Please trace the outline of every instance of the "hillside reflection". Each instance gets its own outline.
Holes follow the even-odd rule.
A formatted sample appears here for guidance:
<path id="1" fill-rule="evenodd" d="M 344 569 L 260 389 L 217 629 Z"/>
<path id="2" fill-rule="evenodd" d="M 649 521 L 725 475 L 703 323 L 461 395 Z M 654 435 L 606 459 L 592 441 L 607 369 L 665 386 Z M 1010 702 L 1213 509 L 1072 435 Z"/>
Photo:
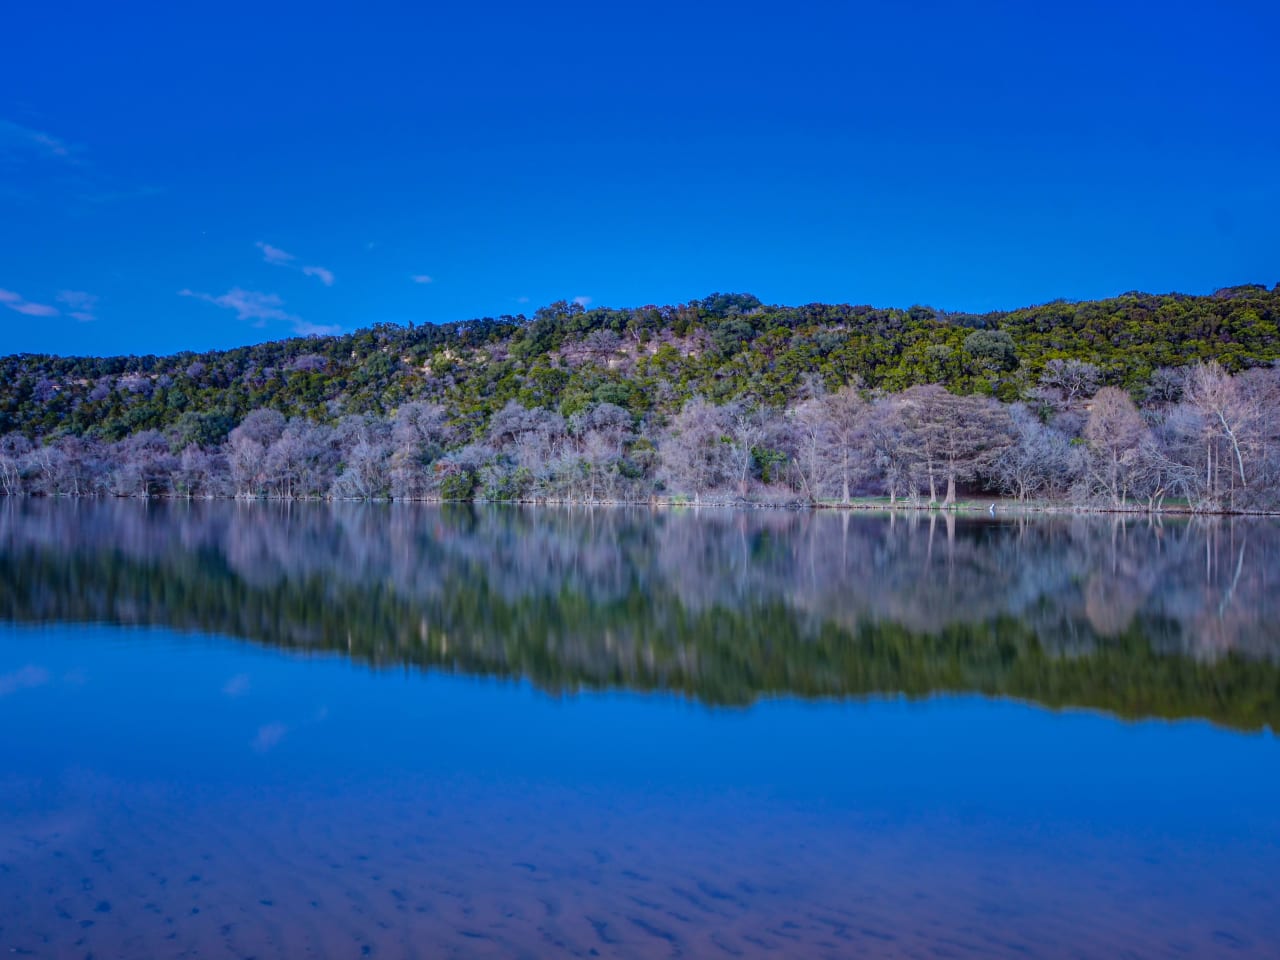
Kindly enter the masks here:
<path id="1" fill-rule="evenodd" d="M 1201 717 L 1240 728 L 1276 727 L 1280 716 L 1280 525 L 1262 520 L 1167 522 L 1101 518 L 1039 518 L 1003 521 L 781 512 L 671 512 L 351 505 L 149 504 L 124 501 L 9 500 L 0 505 L 0 618 L 23 622 L 85 621 L 157 625 L 224 634 L 281 647 L 336 651 L 363 662 L 523 677 L 555 692 L 587 687 L 675 690 L 712 704 L 745 704 L 763 695 L 824 697 L 969 691 L 1031 699 L 1052 706 L 1089 706 L 1128 716 Z"/>

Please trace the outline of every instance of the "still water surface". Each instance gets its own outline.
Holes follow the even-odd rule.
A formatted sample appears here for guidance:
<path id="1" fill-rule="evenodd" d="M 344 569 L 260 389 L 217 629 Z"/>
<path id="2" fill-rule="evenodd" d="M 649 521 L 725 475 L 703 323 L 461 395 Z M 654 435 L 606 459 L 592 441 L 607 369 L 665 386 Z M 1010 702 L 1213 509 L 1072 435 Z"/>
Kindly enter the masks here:
<path id="1" fill-rule="evenodd" d="M 172 505 L 0 502 L 0 949 L 48 957 L 486 956 L 1280 957 L 1280 598 L 1280 527 L 1267 521 L 1163 524 L 1080 519 L 991 522 L 765 513 Z"/>

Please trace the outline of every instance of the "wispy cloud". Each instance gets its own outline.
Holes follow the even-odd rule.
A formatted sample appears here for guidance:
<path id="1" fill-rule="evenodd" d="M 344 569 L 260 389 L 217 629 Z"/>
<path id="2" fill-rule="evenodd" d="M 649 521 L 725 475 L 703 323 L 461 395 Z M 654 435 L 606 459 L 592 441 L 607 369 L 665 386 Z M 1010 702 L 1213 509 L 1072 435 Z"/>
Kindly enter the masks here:
<path id="1" fill-rule="evenodd" d="M 329 270 L 323 267 L 317 266 L 303 266 L 302 273 L 307 276 L 317 278 L 326 286 L 332 286 L 334 282 L 334 274 Z"/>
<path id="2" fill-rule="evenodd" d="M 28 300 L 17 293 L 9 290 L 0 289 L 0 304 L 22 315 L 34 317 L 51 317 L 59 315 L 59 310 L 53 306 Z"/>
<path id="3" fill-rule="evenodd" d="M 303 275 L 316 278 L 326 286 L 332 286 L 335 280 L 333 272 L 324 267 L 316 265 L 300 265 L 296 256 L 282 249 L 262 241 L 258 241 L 255 245 L 263 253 L 263 261 L 269 264 L 288 267 L 299 270 Z"/>
<path id="4" fill-rule="evenodd" d="M 572 302 L 585 308 L 591 303 L 593 298 L 589 296 L 584 296 L 580 295 L 573 298 Z"/>
<path id="5" fill-rule="evenodd" d="M 310 323 L 310 322 L 299 320 L 293 326 L 294 331 L 300 335 L 305 336 L 328 336 L 337 335 L 343 332 L 341 325 L 331 324 L 327 325 Z"/>
<path id="6" fill-rule="evenodd" d="M 412 282 L 416 284 L 430 284 L 434 282 L 433 277 L 425 274 L 418 274 L 411 277 Z"/>
<path id="7" fill-rule="evenodd" d="M 96 308 L 99 297 L 82 291 L 64 290 L 59 292 L 56 299 L 69 308 L 69 316 L 81 322 L 91 322 L 97 319 Z"/>
<path id="8" fill-rule="evenodd" d="M 276 321 L 289 323 L 294 333 L 304 336 L 317 335 L 334 335 L 342 332 L 340 325 L 323 325 L 312 323 L 284 309 L 285 302 L 278 294 L 247 290 L 237 287 L 219 296 L 189 289 L 179 290 L 178 295 L 203 301 L 236 313 L 237 319 L 251 321 L 258 327 L 265 327 L 267 323 Z"/>
<path id="9" fill-rule="evenodd" d="M 28 127 L 6 120 L 0 119 L 0 149 L 9 154 L 25 154 L 42 157 L 49 157 L 72 161 L 80 149 L 44 131 Z"/>
<path id="10" fill-rule="evenodd" d="M 185 289 L 178 292 L 180 296 L 190 297 L 207 302 L 222 308 L 235 311 L 239 320 L 250 320 L 261 326 L 270 321 L 300 322 L 300 318 L 283 310 L 284 300 L 276 294 L 251 291 L 236 287 L 224 294 L 215 296 L 211 294 Z"/>
<path id="11" fill-rule="evenodd" d="M 265 242 L 260 241 L 255 244 L 263 253 L 263 258 L 266 263 L 280 265 L 288 264 L 296 260 L 295 256 L 283 250 Z"/>

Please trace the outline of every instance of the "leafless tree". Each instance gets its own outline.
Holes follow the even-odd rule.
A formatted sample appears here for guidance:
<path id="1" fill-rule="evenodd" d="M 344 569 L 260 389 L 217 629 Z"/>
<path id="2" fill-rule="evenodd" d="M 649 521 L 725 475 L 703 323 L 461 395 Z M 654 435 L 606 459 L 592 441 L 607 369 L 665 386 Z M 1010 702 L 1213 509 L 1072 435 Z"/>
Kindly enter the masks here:
<path id="1" fill-rule="evenodd" d="M 659 448 L 663 474 L 675 489 L 692 493 L 696 502 L 709 491 L 722 485 L 733 475 L 727 439 L 731 426 L 726 411 L 701 398 L 692 398 L 672 420 L 670 429 Z"/>
<path id="2" fill-rule="evenodd" d="M 1033 496 L 1067 489 L 1078 476 L 1079 465 L 1069 438 L 1041 421 L 1023 405 L 1017 403 L 1008 410 L 1013 433 L 1012 442 L 999 453 L 992 464 L 992 475 L 1000 491 L 1024 501 Z"/>
<path id="3" fill-rule="evenodd" d="M 26 465 L 33 446 L 27 437 L 19 433 L 11 432 L 0 437 L 0 492 L 7 496 L 15 496 L 24 492 L 24 479 L 26 472 Z"/>
<path id="4" fill-rule="evenodd" d="M 867 427 L 867 436 L 874 463 L 888 495 L 891 506 L 896 504 L 900 495 L 910 491 L 912 480 L 919 463 L 919 451 L 905 424 L 900 394 L 879 398 L 873 405 Z"/>
<path id="5" fill-rule="evenodd" d="M 909 388 L 899 398 L 903 425 L 918 447 L 924 476 L 928 486 L 930 505 L 937 504 L 937 484 L 945 479 L 946 489 L 943 506 L 955 504 L 957 480 L 972 478 L 988 465 L 1009 442 L 1008 413 L 996 403 L 982 398 L 955 396 L 936 384 Z"/>
<path id="6" fill-rule="evenodd" d="M 432 467 L 454 440 L 456 432 L 448 420 L 447 412 L 442 406 L 419 402 L 403 404 L 396 412 L 392 429 L 392 451 L 390 462 L 392 496 L 403 499 L 423 499 L 435 492 L 437 475 Z"/>
<path id="7" fill-rule="evenodd" d="M 390 486 L 391 425 L 381 419 L 369 416 L 350 416 L 342 419 L 335 432 L 342 454 L 342 468 L 331 488 L 332 495 L 339 498 L 360 499 L 377 499 L 389 496 Z"/>
<path id="8" fill-rule="evenodd" d="M 1086 494 L 1091 497 L 1102 497 L 1113 507 L 1123 509 L 1137 486 L 1147 446 L 1151 443 L 1150 431 L 1127 393 L 1116 388 L 1104 387 L 1095 396 L 1083 434 L 1089 449 Z"/>
<path id="9" fill-rule="evenodd" d="M 266 463 L 266 449 L 283 435 L 286 419 L 276 410 L 258 409 L 250 412 L 229 434 L 227 448 L 228 461 L 237 497 L 255 497 L 261 495 L 267 478 Z"/>
<path id="10" fill-rule="evenodd" d="M 734 403 L 724 408 L 728 429 L 727 459 L 731 476 L 739 496 L 745 498 L 749 491 L 757 449 L 763 446 L 770 435 L 773 425 L 768 411 L 754 404 Z"/>
<path id="11" fill-rule="evenodd" d="M 1242 380 L 1230 376 L 1216 363 L 1201 364 L 1191 367 L 1186 379 L 1184 400 L 1202 415 L 1205 432 L 1205 470 L 1210 496 L 1218 494 L 1219 484 L 1215 481 L 1216 467 L 1225 455 L 1233 466 L 1228 470 L 1227 491 L 1229 496 L 1237 485 L 1242 489 L 1249 487 L 1246 459 L 1260 443 L 1260 430 L 1266 411 L 1257 392 L 1246 389 Z"/>
<path id="12" fill-rule="evenodd" d="M 1102 370 L 1094 364 L 1076 359 L 1053 359 L 1047 362 L 1040 379 L 1040 384 L 1058 393 L 1064 406 L 1070 407 L 1078 401 L 1086 399 L 1094 395 L 1102 381 Z"/>

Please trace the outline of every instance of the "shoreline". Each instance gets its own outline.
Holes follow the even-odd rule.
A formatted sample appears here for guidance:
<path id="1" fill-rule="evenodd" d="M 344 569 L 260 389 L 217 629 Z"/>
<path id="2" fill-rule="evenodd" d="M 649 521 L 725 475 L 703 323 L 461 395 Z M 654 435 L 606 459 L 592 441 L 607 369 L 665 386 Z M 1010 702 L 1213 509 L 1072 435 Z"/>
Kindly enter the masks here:
<path id="1" fill-rule="evenodd" d="M 21 500 L 61 500 L 170 502 L 297 503 L 320 504 L 353 503 L 390 504 L 551 506 L 558 507 L 627 507 L 657 509 L 783 510 L 797 512 L 838 512 L 981 517 L 1052 515 L 1150 517 L 1280 517 L 1280 510 L 1199 510 L 1184 506 L 1161 507 L 1092 505 L 1063 502 L 1025 501 L 997 498 L 972 501 L 962 500 L 949 505 L 916 501 L 875 501 L 860 499 L 849 503 L 789 501 L 772 502 L 737 498 L 689 500 L 684 498 L 652 497 L 641 499 L 567 499 L 561 498 L 471 499 L 370 497 L 366 498 L 339 497 L 193 496 L 162 495 L 62 494 L 0 494 L 0 503 Z"/>

